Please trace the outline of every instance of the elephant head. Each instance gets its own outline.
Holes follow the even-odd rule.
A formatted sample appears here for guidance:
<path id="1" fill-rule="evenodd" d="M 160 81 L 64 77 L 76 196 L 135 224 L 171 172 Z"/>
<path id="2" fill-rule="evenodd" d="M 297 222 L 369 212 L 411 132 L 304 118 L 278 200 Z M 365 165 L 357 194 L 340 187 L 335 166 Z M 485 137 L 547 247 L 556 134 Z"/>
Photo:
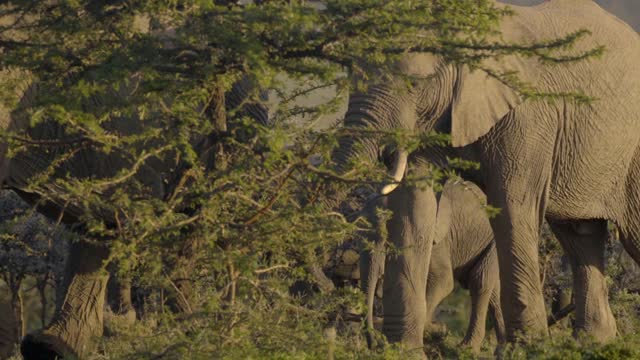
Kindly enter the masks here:
<path id="1" fill-rule="evenodd" d="M 359 91 L 351 94 L 344 124 L 348 128 L 388 131 L 401 129 L 412 134 L 427 133 L 434 130 L 450 134 L 453 147 L 462 147 L 470 144 L 490 131 L 496 123 L 520 103 L 521 99 L 515 91 L 496 78 L 481 70 L 472 70 L 465 66 L 448 63 L 438 56 L 424 53 L 408 54 L 393 66 L 394 71 L 389 75 L 377 77 L 377 82 L 370 85 L 366 91 Z M 389 149 L 381 149 L 370 137 L 347 137 L 340 140 L 340 148 L 336 151 L 338 162 L 343 163 L 354 156 L 376 161 L 382 154 L 391 159 L 389 178 L 395 180 L 381 188 L 381 193 L 387 195 L 397 187 L 410 164 L 409 160 L 412 154 L 401 148 L 393 149 L 393 156 L 389 156 Z M 507 57 L 500 64 L 493 62 L 491 65 L 507 69 L 519 68 L 522 62 L 514 57 Z"/>

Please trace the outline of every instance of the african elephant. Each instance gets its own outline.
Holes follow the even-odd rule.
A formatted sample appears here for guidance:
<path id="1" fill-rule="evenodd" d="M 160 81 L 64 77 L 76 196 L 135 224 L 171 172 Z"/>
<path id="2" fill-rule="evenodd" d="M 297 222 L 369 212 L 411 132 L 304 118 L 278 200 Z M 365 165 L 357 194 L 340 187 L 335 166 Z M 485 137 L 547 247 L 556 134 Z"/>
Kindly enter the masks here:
<path id="1" fill-rule="evenodd" d="M 532 84 L 542 93 L 573 93 L 580 90 L 596 99 L 586 105 L 567 95 L 548 101 L 525 99 L 511 87 L 484 71 L 446 62 L 436 55 L 425 53 L 406 54 L 395 66 L 396 71 L 351 96 L 344 124 L 350 128 L 401 129 L 417 134 L 434 130 L 450 134 L 452 146 L 421 148 L 410 153 L 402 148 L 396 149 L 390 176 L 394 181 L 382 188 L 393 214 L 387 225 L 390 239 L 399 254 L 388 259 L 384 278 L 384 316 L 383 331 L 390 341 L 403 343 L 408 348 L 421 350 L 426 316 L 423 304 L 438 205 L 433 188 L 402 183 L 407 174 L 425 174 L 434 165 L 446 167 L 452 157 L 478 162 L 480 169 L 463 171 L 462 176 L 479 185 L 486 193 L 489 204 L 501 209 L 500 214 L 492 219 L 500 268 L 501 300 L 508 340 L 514 340 L 521 336 L 543 336 L 547 334 L 546 316 L 539 274 L 538 255 L 539 230 L 545 214 L 570 260 L 573 270 L 576 312 L 575 333 L 586 332 L 601 340 L 611 339 L 616 334 L 616 325 L 608 304 L 606 283 L 603 271 L 607 219 L 615 222 L 621 230 L 621 242 L 636 261 L 640 260 L 640 186 L 638 174 L 640 170 L 640 71 L 640 37 L 634 30 L 589 0 L 551 0 L 534 7 L 511 7 L 515 13 L 501 22 L 502 39 L 509 43 L 544 41 L 584 28 L 590 29 L 591 35 L 578 39 L 573 51 L 585 51 L 600 45 L 607 46 L 602 57 L 550 65 L 533 58 L 510 55 L 497 60 L 483 60 L 481 66 L 496 74 L 518 71 L 521 82 Z M 339 153 L 345 158 L 355 156 L 377 161 L 382 149 L 369 138 L 347 135 L 340 142 Z M 412 78 L 409 88 L 406 75 Z"/>
<path id="2" fill-rule="evenodd" d="M 485 335 L 485 326 L 488 309 L 494 320 L 496 335 L 499 342 L 504 342 L 504 325 L 500 305 L 500 292 L 499 273 L 494 238 L 487 214 L 483 207 L 486 197 L 474 183 L 451 181 L 446 183 L 439 200 L 439 208 L 436 223 L 436 231 L 429 269 L 426 290 L 426 318 L 427 324 L 432 321 L 435 310 L 442 300 L 452 292 L 454 287 L 454 280 L 461 284 L 463 288 L 469 289 L 472 300 L 472 310 L 470 322 L 462 344 L 469 346 L 475 351 L 479 350 Z M 369 329 L 373 328 L 373 304 L 376 288 L 376 284 L 384 272 L 384 243 L 378 233 L 375 240 L 372 254 L 364 254 L 361 266 L 363 289 L 367 295 L 368 310 L 367 321 Z M 377 205 L 383 205 L 383 200 Z"/>
<path id="3" fill-rule="evenodd" d="M 103 310 L 107 283 L 109 276 L 103 265 L 109 257 L 109 250 L 102 242 L 78 241 L 70 244 L 64 276 L 63 288 L 67 290 L 63 303 L 45 329 L 27 335 L 22 342 L 21 349 L 24 359 L 67 357 L 84 357 L 90 350 L 91 338 L 101 335 L 103 330 Z M 0 145 L 0 181 L 4 186 L 13 190 L 31 205 L 37 206 L 38 211 L 53 219 L 59 219 L 83 235 L 82 208 L 59 199 L 43 202 L 39 194 L 31 193 L 26 189 L 29 179 L 47 168 L 65 150 L 65 146 L 40 147 L 8 157 L 6 144 Z M 70 175 L 76 178 L 113 178 L 120 169 L 131 168 L 131 161 L 115 153 L 105 154 L 88 146 L 81 148 L 57 170 L 53 178 Z M 133 177 L 149 189 L 148 196 L 157 199 L 165 199 L 176 186 L 182 165 L 178 162 L 153 159 L 144 163 Z M 29 139 L 58 141 L 68 138 L 63 128 L 54 121 L 47 120 L 34 127 L 28 127 L 29 122 L 22 112 L 2 108 L 1 113 L 3 127 L 19 133 L 23 130 Z M 226 97 L 226 106 L 230 109 L 240 108 L 242 115 L 247 115 L 262 123 L 267 123 L 268 113 L 266 107 L 247 98 L 253 93 L 254 82 L 246 78 L 236 83 Z M 22 90 L 20 104 L 27 109 L 37 96 L 37 84 L 29 84 L 29 76 L 14 70 L 5 70 L 0 75 L 4 80 L 11 81 L 18 77 L 26 84 L 15 89 Z M 105 124 L 107 130 L 115 134 L 133 135 L 144 130 L 140 119 L 122 118 Z M 201 153 L 204 162 L 209 167 L 211 139 L 205 136 L 193 140 Z M 126 101 L 129 92 L 137 86 L 135 79 L 126 86 L 113 92 L 113 97 Z M 115 226 L 113 215 L 96 208 L 108 226 Z M 96 98 L 88 100 L 100 103 Z"/>

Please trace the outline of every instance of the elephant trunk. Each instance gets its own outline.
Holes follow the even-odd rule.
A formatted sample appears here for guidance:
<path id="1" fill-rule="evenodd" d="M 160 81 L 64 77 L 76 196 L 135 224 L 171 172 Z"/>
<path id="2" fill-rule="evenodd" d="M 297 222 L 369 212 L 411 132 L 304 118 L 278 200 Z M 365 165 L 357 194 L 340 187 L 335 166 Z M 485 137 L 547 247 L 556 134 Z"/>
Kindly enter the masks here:
<path id="1" fill-rule="evenodd" d="M 377 285 L 384 273 L 384 268 L 385 256 L 383 246 L 384 248 L 384 242 L 380 241 L 375 244 L 375 248 L 371 251 L 363 252 L 363 256 L 361 256 L 361 269 L 362 289 L 367 297 L 367 337 L 368 347 L 373 348 L 376 344 L 374 333 L 374 303 Z"/>
<path id="2" fill-rule="evenodd" d="M 374 229 L 366 234 L 367 244 L 363 246 L 360 255 L 360 274 L 362 291 L 367 297 L 367 337 L 368 347 L 373 348 L 376 344 L 374 333 L 374 301 L 378 282 L 383 277 L 386 255 L 384 234 L 386 234 L 386 223 L 383 223 L 378 217 L 376 211 L 377 207 L 386 207 L 386 197 L 380 197 L 372 203 L 367 204 L 365 211 L 368 221 L 372 224 Z"/>
<path id="3" fill-rule="evenodd" d="M 361 138 L 357 135 L 350 135 L 343 135 L 339 140 L 339 147 L 335 149 L 332 155 L 333 161 L 335 165 L 335 169 L 338 174 L 343 175 L 349 172 L 350 166 L 356 160 L 372 163 L 377 161 L 378 146 L 373 138 Z"/>
<path id="4" fill-rule="evenodd" d="M 411 113 L 400 99 L 394 93 L 391 89 L 385 86 L 372 86 L 367 93 L 357 93 L 350 96 L 348 109 L 345 115 L 344 126 L 350 131 L 339 139 L 339 147 L 334 153 L 333 159 L 339 171 L 344 172 L 349 162 L 354 159 L 366 161 L 373 163 L 378 161 L 380 152 L 379 135 L 376 131 L 382 132 L 400 129 L 413 129 L 415 125 L 415 119 L 409 116 L 400 116 L 404 113 Z"/>
<path id="5" fill-rule="evenodd" d="M 374 86 L 365 94 L 355 94 L 350 98 L 349 107 L 345 119 L 345 126 L 353 131 L 352 135 L 341 140 L 336 159 L 338 165 L 343 165 L 351 159 L 356 158 L 373 163 L 381 161 L 389 149 L 381 148 L 379 142 L 380 138 L 384 133 L 400 129 L 412 130 L 417 126 L 416 104 L 407 97 L 398 96 L 389 86 Z M 394 159 L 391 164 L 387 163 L 391 170 L 389 175 L 391 180 L 381 188 L 380 194 L 386 195 L 395 190 L 402 179 L 406 170 L 409 152 L 400 148 L 395 151 Z M 356 133 L 358 129 L 369 131 L 361 134 Z"/>
<path id="6" fill-rule="evenodd" d="M 331 155 L 334 173 L 341 177 L 349 177 L 356 161 L 368 163 L 373 163 L 377 161 L 378 156 L 378 144 L 374 138 L 351 134 L 343 134 L 338 140 L 338 147 L 334 149 Z M 327 184 L 326 194 L 328 196 L 323 200 L 327 208 L 331 208 L 336 209 L 345 198 L 347 196 L 348 190 L 338 182 L 332 181 Z M 353 124 L 353 117 L 348 117 L 345 121 L 345 125 L 350 128 L 354 128 L 359 126 Z"/>

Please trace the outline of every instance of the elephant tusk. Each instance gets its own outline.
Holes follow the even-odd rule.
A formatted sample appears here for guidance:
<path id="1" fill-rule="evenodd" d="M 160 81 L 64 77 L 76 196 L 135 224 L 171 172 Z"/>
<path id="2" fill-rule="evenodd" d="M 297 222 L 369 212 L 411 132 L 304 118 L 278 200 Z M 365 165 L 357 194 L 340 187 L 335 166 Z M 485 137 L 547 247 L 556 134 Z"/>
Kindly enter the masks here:
<path id="1" fill-rule="evenodd" d="M 406 170 L 408 159 L 408 152 L 405 150 L 398 150 L 395 161 L 392 175 L 394 182 L 386 185 L 382 188 L 381 193 L 383 195 L 387 195 L 396 189 L 399 185 L 403 178 L 404 174 Z"/>

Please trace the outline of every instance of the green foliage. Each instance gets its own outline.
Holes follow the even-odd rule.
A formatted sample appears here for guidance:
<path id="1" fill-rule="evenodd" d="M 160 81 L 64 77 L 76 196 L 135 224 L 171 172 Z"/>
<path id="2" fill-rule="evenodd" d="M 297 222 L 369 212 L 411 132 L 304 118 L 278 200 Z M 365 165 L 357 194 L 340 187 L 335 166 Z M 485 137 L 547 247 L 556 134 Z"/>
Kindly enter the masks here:
<path id="1" fill-rule="evenodd" d="M 83 224 L 82 235 L 108 243 L 121 277 L 133 277 L 137 286 L 146 289 L 173 289 L 177 280 L 188 281 L 194 289 L 191 314 L 178 317 L 167 314 L 163 300 L 144 322 L 105 342 L 99 353 L 106 358 L 212 358 L 313 358 L 324 357 L 329 345 L 321 332 L 330 323 L 346 326 L 340 318 L 351 311 L 361 312 L 363 300 L 347 289 L 300 297 L 289 291 L 295 283 L 317 283 L 307 269 L 322 262 L 327 253 L 347 239 L 359 237 L 363 221 L 349 222 L 333 206 L 354 185 L 378 186 L 388 176 L 379 164 L 354 163 L 352 176 L 334 173 L 330 158 L 340 132 L 310 130 L 312 121 L 336 108 L 348 92 L 392 73 L 393 62 L 410 51 L 427 51 L 441 56 L 444 61 L 476 65 L 484 58 L 514 54 L 567 62 L 595 54 L 557 55 L 554 50 L 566 50 L 583 32 L 553 42 L 542 44 L 503 44 L 493 41 L 500 19 L 510 14 L 487 0 L 388 1 L 372 0 L 328 0 L 320 4 L 303 1 L 258 1 L 246 5 L 210 0 L 14 1 L 0 7 L 0 63 L 3 78 L 0 95 L 6 109 L 12 110 L 12 125 L 0 135 L 9 142 L 9 154 L 18 166 L 11 184 L 40 198 L 39 203 L 55 204 L 61 220 L 67 215 Z M 337 358 L 394 358 L 402 350 L 390 348 L 385 354 L 370 354 L 362 342 L 351 341 L 362 334 L 340 329 L 334 348 Z M 434 134 L 407 134 L 400 131 L 376 135 L 382 147 L 444 145 L 448 137 Z M 279 99 L 269 125 L 257 123 L 248 108 L 264 105 L 262 89 L 270 89 Z M 320 88 L 335 87 L 337 95 L 316 106 L 300 106 L 297 101 Z M 241 104 L 231 104 L 224 95 L 244 79 L 252 84 Z M 437 168 L 423 178 L 407 180 L 433 183 L 447 175 Z M 324 163 L 313 166 L 312 159 L 320 153 Z M 329 195 L 322 183 L 332 179 Z M 534 95 L 528 87 L 520 86 L 530 98 Z M 453 163 L 454 167 L 471 166 L 465 163 Z"/>
<path id="2" fill-rule="evenodd" d="M 583 339 L 578 341 L 569 336 L 562 336 L 550 338 L 546 341 L 533 342 L 528 345 L 523 345 L 507 346 L 503 351 L 503 358 L 512 360 L 529 359 L 537 359 L 554 360 L 565 359 L 586 360 L 633 359 L 640 356 L 639 338 L 636 333 L 635 335 L 624 336 L 604 345 L 596 343 L 588 339 Z"/>

